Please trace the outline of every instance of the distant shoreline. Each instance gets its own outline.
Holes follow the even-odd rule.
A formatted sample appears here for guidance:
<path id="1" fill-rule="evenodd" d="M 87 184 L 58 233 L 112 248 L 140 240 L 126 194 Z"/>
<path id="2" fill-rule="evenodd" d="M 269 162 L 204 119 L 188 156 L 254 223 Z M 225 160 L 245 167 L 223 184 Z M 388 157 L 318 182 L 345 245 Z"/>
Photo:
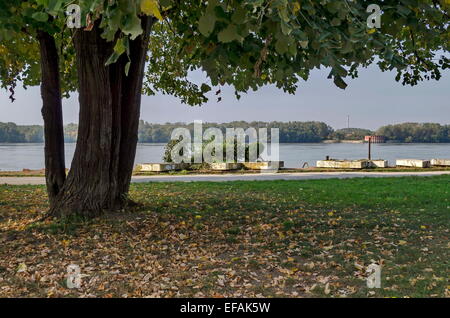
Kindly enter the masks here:
<path id="1" fill-rule="evenodd" d="M 369 136 L 374 137 L 373 141 L 383 141 L 397 143 L 450 143 L 450 124 L 443 125 L 436 123 L 402 123 L 384 126 L 375 131 L 363 128 L 351 128 L 335 129 L 326 123 L 318 121 L 265 122 L 259 121 L 250 122 L 242 121 L 235 121 L 227 123 L 202 123 L 202 130 L 205 131 L 210 128 L 220 129 L 224 133 L 230 128 L 254 131 L 262 128 L 267 129 L 269 133 L 274 129 L 278 129 L 279 142 L 296 144 L 303 143 L 362 143 Z M 168 143 L 174 130 L 178 128 L 186 129 L 193 133 L 194 127 L 193 123 L 177 123 L 153 124 L 141 120 L 137 132 L 140 143 L 148 144 L 155 143 Z M 42 143 L 44 139 L 44 128 L 38 125 L 30 126 L 23 126 L 12 123 L 0 123 L 0 143 Z M 64 128 L 64 138 L 67 143 L 73 143 L 77 141 L 78 125 L 74 124 L 67 124 Z"/>

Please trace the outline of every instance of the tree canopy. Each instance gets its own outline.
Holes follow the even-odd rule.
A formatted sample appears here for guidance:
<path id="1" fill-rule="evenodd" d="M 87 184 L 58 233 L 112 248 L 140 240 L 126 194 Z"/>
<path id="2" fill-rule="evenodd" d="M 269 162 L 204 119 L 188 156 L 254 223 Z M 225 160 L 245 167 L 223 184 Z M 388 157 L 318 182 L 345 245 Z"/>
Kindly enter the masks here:
<path id="1" fill-rule="evenodd" d="M 442 125 L 435 123 L 405 123 L 401 124 L 391 125 L 384 126 L 377 130 L 377 134 L 385 136 L 387 140 L 398 142 L 405 142 L 409 143 L 420 142 L 428 143 L 439 142 L 447 143 L 450 142 L 450 125 Z"/>
<path id="2" fill-rule="evenodd" d="M 307 80 L 313 68 L 326 67 L 330 69 L 330 76 L 339 87 L 346 88 L 345 77 L 357 77 L 359 68 L 376 62 L 381 70 L 396 70 L 396 80 L 412 86 L 425 79 L 440 79 L 442 70 L 449 67 L 448 50 L 450 36 L 448 32 L 449 4 L 444 0 L 357 1 L 343 0 L 229 0 L 189 1 L 167 0 L 59 0 L 2 0 L 0 4 L 0 82 L 2 87 L 13 90 L 18 81 L 27 86 L 40 84 L 36 30 L 43 30 L 55 36 L 61 53 L 61 68 L 63 89 L 65 93 L 76 90 L 76 82 L 74 50 L 71 38 L 75 32 L 88 32 L 94 23 L 99 23 L 105 39 L 115 42 L 114 52 L 107 63 L 114 63 L 120 56 L 129 52 L 129 41 L 143 33 L 140 21 L 142 15 L 152 15 L 157 22 L 152 30 L 144 89 L 145 94 L 163 93 L 178 96 L 184 102 L 195 105 L 205 102 L 211 89 L 223 85 L 232 85 L 236 90 L 236 95 L 271 83 L 287 92 L 294 93 L 300 80 Z M 68 29 L 66 23 L 67 5 L 78 2 L 82 11 L 82 29 Z M 377 3 L 383 11 L 381 29 L 367 29 L 367 6 Z M 191 82 L 187 75 L 194 70 L 203 70 L 209 80 L 201 84 Z M 130 63 L 123 70 L 128 71 Z"/>

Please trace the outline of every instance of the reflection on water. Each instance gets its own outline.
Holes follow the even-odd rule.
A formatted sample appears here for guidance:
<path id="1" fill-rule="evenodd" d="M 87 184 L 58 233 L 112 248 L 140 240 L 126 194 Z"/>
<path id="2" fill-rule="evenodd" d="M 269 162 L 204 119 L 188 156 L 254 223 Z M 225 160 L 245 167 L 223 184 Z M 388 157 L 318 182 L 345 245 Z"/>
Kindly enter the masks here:
<path id="1" fill-rule="evenodd" d="M 316 161 L 324 159 L 327 156 L 338 159 L 362 159 L 367 157 L 368 149 L 367 144 L 329 144 L 316 143 L 312 144 L 280 144 L 280 159 L 285 161 L 285 166 L 290 168 L 301 167 L 306 161 L 310 166 L 314 166 Z M 372 157 L 375 159 L 383 159 L 388 160 L 390 164 L 395 164 L 395 159 L 406 158 L 417 159 L 450 158 L 450 144 L 374 144 L 372 147 Z M 0 144 L 0 170 L 7 171 L 16 171 L 24 169 L 40 169 L 44 167 L 44 148 L 43 144 Z M 136 156 L 136 163 L 140 163 L 161 162 L 164 151 L 164 144 L 139 144 Z M 75 144 L 66 144 L 66 164 L 69 168 L 75 148 Z"/>

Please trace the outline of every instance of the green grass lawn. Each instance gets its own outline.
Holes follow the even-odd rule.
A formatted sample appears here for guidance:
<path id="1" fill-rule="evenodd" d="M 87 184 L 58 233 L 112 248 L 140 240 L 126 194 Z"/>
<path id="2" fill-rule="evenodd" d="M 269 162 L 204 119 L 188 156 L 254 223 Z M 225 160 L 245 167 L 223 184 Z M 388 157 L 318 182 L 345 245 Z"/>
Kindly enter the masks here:
<path id="1" fill-rule="evenodd" d="M 36 223 L 47 209 L 44 187 L 24 186 L 0 186 L 0 296 L 31 296 L 164 297 L 262 297 L 450 297 L 449 232 L 450 226 L 450 176 L 336 180 L 235 182 L 219 182 L 132 184 L 131 197 L 143 205 L 133 210 L 113 213 L 91 221 Z M 85 275 L 81 290 L 65 289 L 64 278 L 68 264 L 78 264 Z M 382 289 L 370 289 L 366 287 L 364 268 L 373 262 L 382 264 Z"/>

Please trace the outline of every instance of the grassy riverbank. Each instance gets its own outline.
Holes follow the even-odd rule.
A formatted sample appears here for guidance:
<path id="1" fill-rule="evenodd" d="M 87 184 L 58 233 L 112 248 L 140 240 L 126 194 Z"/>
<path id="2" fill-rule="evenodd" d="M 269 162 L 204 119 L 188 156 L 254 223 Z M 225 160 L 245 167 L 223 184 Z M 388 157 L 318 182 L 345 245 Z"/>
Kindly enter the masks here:
<path id="1" fill-rule="evenodd" d="M 35 223 L 46 211 L 45 187 L 40 186 L 0 186 L 0 296 L 96 296 L 100 297 L 189 296 L 348 297 L 450 297 L 449 285 L 450 176 L 439 177 L 296 181 L 267 181 L 256 182 L 132 184 L 131 196 L 143 205 L 131 211 L 115 213 L 90 221 L 53 222 Z M 381 289 L 368 290 L 364 278 L 364 267 L 375 261 L 383 264 Z M 78 264 L 85 275 L 81 290 L 71 290 L 63 286 L 68 264 Z"/>
<path id="2" fill-rule="evenodd" d="M 280 173 L 296 173 L 327 172 L 418 172 L 441 171 L 450 171 L 450 167 L 413 168 L 403 167 L 380 168 L 364 169 L 331 169 L 310 167 L 312 168 L 285 168 L 278 171 Z M 132 176 L 146 176 L 183 175 L 206 174 L 255 174 L 260 173 L 260 171 L 250 170 L 219 171 L 216 171 L 205 169 L 199 170 L 188 170 L 165 172 L 144 172 L 135 170 Z M 45 170 L 25 170 L 23 171 L 0 171 L 0 177 L 45 177 Z"/>

